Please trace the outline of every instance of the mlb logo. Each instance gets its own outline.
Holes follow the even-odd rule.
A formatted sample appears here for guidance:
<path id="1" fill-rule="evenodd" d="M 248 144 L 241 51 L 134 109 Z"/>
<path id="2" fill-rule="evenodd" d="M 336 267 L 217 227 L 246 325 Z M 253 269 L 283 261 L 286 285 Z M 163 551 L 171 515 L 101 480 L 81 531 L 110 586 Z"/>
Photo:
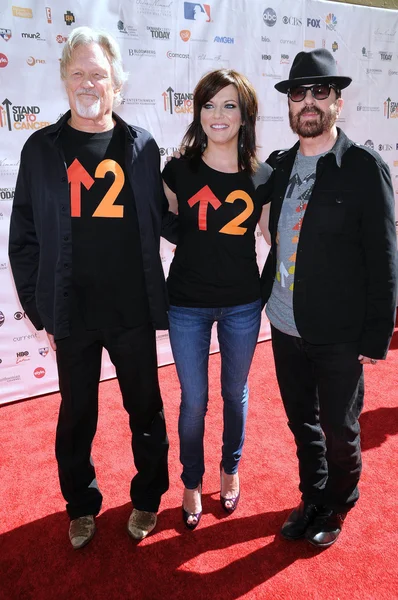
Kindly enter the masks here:
<path id="1" fill-rule="evenodd" d="M 38 348 L 39 353 L 42 357 L 46 357 L 49 351 L 49 347 Z"/>
<path id="2" fill-rule="evenodd" d="M 210 22 L 210 5 L 198 3 L 188 2 L 184 2 L 184 19 L 205 22 Z"/>
<path id="3" fill-rule="evenodd" d="M 11 30 L 2 28 L 0 28 L 0 37 L 2 37 L 6 42 L 9 41 L 10 38 L 11 40 L 12 34 Z"/>

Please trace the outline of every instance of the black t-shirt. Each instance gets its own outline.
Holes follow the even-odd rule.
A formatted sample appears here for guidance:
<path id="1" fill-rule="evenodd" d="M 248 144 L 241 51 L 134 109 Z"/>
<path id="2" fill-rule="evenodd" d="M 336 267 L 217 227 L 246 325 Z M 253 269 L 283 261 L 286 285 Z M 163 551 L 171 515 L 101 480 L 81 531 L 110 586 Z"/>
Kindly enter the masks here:
<path id="1" fill-rule="evenodd" d="M 149 309 L 145 286 L 138 221 L 134 197 L 125 168 L 125 136 L 121 126 L 117 125 L 110 131 L 99 133 L 82 132 L 65 125 L 60 136 L 68 171 L 72 221 L 72 283 L 71 316 L 72 327 L 82 327 L 89 329 L 118 326 L 133 327 L 149 322 Z"/>
<path id="2" fill-rule="evenodd" d="M 167 282 L 171 305 L 192 307 L 223 307 L 249 303 L 260 298 L 260 286 L 259 273 L 256 257 L 254 232 L 262 210 L 263 199 L 255 194 L 255 187 L 268 179 L 271 169 L 268 165 L 260 165 L 256 176 L 252 178 L 245 172 L 225 173 L 214 170 L 201 160 L 196 170 L 192 168 L 190 161 L 183 158 L 169 161 L 163 171 L 163 178 L 167 185 L 177 195 L 179 220 L 179 239 Z"/>

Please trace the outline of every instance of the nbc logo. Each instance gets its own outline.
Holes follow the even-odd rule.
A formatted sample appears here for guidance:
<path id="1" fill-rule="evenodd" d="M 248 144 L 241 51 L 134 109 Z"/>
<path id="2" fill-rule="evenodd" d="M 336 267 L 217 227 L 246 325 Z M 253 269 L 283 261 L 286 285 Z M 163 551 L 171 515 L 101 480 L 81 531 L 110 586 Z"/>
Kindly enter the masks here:
<path id="1" fill-rule="evenodd" d="M 329 30 L 334 31 L 337 25 L 337 20 L 336 16 L 332 13 L 329 13 L 326 17 L 325 21 L 326 25 L 326 28 Z"/>

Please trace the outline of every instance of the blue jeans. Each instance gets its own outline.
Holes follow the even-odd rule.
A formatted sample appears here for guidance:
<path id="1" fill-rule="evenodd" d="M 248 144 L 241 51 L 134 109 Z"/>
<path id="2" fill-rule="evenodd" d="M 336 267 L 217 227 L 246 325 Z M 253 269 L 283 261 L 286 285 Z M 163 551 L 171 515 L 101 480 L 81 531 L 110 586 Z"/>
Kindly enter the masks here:
<path id="1" fill-rule="evenodd" d="M 258 337 L 261 318 L 261 300 L 247 304 L 223 308 L 195 308 L 171 306 L 169 311 L 170 331 L 170 340 L 182 393 L 178 428 L 180 439 L 180 460 L 183 466 L 182 480 L 186 488 L 193 489 L 198 486 L 205 471 L 203 439 L 204 435 L 204 421 L 208 403 L 208 374 L 209 352 L 212 324 L 217 321 L 217 331 L 221 356 L 221 385 L 224 404 L 223 416 L 224 420 L 222 456 L 222 464 L 226 474 L 232 474 L 237 472 L 245 436 L 245 426 L 248 404 L 248 392 L 247 379 Z"/>

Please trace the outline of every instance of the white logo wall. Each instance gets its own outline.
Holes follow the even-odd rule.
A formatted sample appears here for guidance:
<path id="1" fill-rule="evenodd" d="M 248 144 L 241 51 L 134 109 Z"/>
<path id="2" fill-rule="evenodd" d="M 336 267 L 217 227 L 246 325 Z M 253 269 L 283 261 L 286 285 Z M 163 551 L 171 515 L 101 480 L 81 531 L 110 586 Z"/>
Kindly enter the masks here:
<path id="1" fill-rule="evenodd" d="M 187 2 L 180 0 L 122 0 L 116 3 L 105 0 L 93 0 L 83 9 L 83 3 L 71 0 L 65 2 L 22 0 L 2 3 L 0 13 L 0 404 L 58 389 L 54 355 L 43 332 L 36 332 L 23 313 L 14 290 L 7 253 L 9 221 L 21 148 L 26 139 L 37 129 L 57 120 L 69 108 L 59 78 L 59 61 L 63 45 L 72 28 L 83 25 L 104 28 L 115 37 L 121 46 L 125 67 L 131 75 L 124 92 L 124 104 L 117 110 L 125 120 L 148 129 L 154 136 L 160 148 L 162 163 L 177 148 L 192 115 L 192 92 L 199 78 L 207 71 L 222 67 L 231 67 L 246 74 L 257 90 L 260 104 L 258 123 L 259 156 L 264 161 L 272 150 L 291 146 L 295 139 L 288 127 L 286 97 L 274 91 L 273 84 L 287 77 L 296 52 L 324 46 L 336 57 L 339 73 L 353 76 L 354 83 L 342 94 L 346 102 L 340 122 L 342 127 L 356 142 L 374 147 L 391 167 L 395 194 L 398 198 L 398 12 L 315 0 L 240 0 L 211 0 L 207 3 Z M 159 365 L 172 361 L 166 332 L 158 332 Z M 161 253 L 166 275 L 173 255 L 173 246 L 162 240 Z M 257 240 L 259 262 L 262 267 L 268 250 L 260 235 Z M 107 359 L 103 369 L 103 377 L 114 376 L 113 368 Z M 264 316 L 261 338 L 269 337 L 268 324 Z M 213 339 L 212 350 L 217 348 Z"/>

